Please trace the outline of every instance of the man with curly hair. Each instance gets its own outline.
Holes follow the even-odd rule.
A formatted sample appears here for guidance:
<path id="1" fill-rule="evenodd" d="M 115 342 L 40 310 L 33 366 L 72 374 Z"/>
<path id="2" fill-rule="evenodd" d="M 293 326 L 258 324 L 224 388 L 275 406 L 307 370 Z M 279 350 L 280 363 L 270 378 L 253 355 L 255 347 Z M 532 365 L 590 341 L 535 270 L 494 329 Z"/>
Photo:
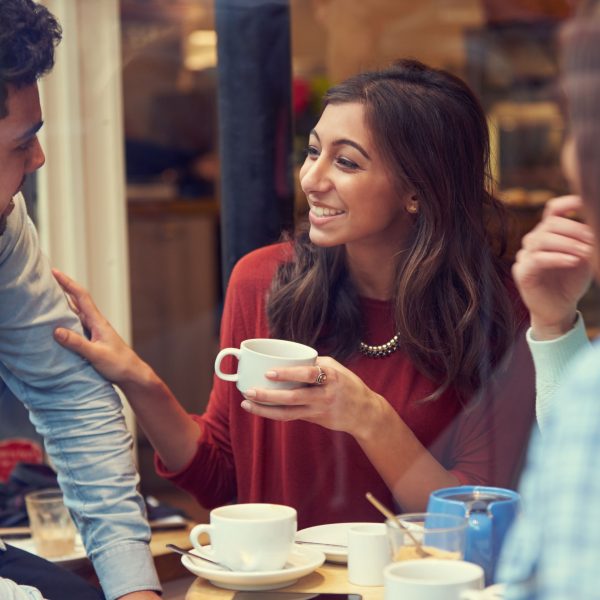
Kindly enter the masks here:
<path id="1" fill-rule="evenodd" d="M 144 514 L 143 502 L 136 490 L 138 479 L 131 453 L 131 438 L 123 419 L 121 403 L 113 388 L 87 363 L 54 342 L 52 333 L 58 324 L 81 331 L 81 325 L 71 312 L 40 249 L 36 232 L 28 217 L 20 191 L 26 176 L 42 166 L 46 158 L 36 135 L 43 123 L 36 80 L 53 68 L 55 47 L 61 39 L 61 29 L 52 13 L 32 0 L 0 0 L 0 387 L 6 386 L 24 403 L 37 430 L 44 438 L 47 451 L 58 473 L 65 500 L 77 524 L 107 599 L 148 600 L 158 598 L 159 585 L 148 544 L 150 533 Z M 104 598 L 102 593 L 74 575 L 44 560 L 0 542 L 0 599 L 87 600 Z"/>

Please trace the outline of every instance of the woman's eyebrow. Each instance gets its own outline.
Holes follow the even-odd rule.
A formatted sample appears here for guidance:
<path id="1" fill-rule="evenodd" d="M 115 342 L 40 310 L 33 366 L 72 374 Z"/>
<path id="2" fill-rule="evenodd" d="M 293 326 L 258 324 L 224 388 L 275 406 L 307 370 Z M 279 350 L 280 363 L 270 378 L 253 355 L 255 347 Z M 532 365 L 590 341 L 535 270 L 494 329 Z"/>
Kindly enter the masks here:
<path id="1" fill-rule="evenodd" d="M 361 153 L 367 160 L 371 160 L 371 159 L 367 151 L 359 144 L 349 139 L 345 138 L 341 138 L 334 141 L 331 145 L 338 146 L 348 145 L 353 147 Z M 312 129 L 310 132 L 310 135 L 315 137 L 320 144 L 321 140 L 316 130 Z"/>
<path id="2" fill-rule="evenodd" d="M 334 141 L 333 144 L 335 146 L 348 145 L 353 147 L 361 153 L 367 160 L 371 160 L 371 159 L 367 151 L 359 144 L 349 139 L 343 138 Z"/>

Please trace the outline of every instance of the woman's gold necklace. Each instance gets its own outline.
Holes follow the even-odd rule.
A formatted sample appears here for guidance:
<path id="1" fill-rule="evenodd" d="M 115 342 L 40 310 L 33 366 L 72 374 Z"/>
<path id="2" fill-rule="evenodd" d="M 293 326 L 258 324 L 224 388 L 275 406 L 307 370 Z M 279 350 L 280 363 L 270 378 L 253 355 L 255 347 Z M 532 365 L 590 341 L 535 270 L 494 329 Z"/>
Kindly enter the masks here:
<path id="1" fill-rule="evenodd" d="M 361 341 L 359 347 L 360 353 L 369 358 L 383 358 L 390 355 L 399 349 L 399 334 L 397 334 L 389 341 L 382 345 L 368 345 Z"/>

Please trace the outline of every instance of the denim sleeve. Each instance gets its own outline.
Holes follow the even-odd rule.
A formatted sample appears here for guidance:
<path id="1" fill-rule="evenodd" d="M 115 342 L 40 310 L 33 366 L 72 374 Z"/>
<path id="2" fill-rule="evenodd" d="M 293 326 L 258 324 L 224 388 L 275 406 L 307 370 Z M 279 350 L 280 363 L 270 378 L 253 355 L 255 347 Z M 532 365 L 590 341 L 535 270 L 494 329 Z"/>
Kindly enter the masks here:
<path id="1" fill-rule="evenodd" d="M 19 195 L 15 200 L 15 209 L 8 219 L 7 229 L 0 239 L 0 376 L 27 408 L 35 428 L 45 439 L 46 450 L 57 472 L 66 503 L 73 515 L 106 596 L 111 600 L 128 592 L 160 589 L 148 544 L 150 532 L 145 516 L 143 501 L 136 488 L 139 480 L 131 453 L 132 440 L 124 421 L 121 402 L 114 390 L 84 359 L 64 349 L 53 340 L 53 330 L 59 325 L 81 332 L 81 325 L 69 308 L 64 295 L 54 280 L 47 262 L 41 253 L 36 231 L 27 216 L 23 199 Z"/>

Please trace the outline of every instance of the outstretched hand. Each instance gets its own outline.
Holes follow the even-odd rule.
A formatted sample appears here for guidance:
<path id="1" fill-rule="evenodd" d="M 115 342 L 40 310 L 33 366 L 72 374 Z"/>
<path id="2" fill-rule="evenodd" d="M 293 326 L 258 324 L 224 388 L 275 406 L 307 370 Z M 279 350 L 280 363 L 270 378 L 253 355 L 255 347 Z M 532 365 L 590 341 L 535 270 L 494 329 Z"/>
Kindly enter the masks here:
<path id="1" fill-rule="evenodd" d="M 98 309 L 90 295 L 85 289 L 59 270 L 53 269 L 53 275 L 66 294 L 72 309 L 78 316 L 84 326 L 91 336 L 89 340 L 77 333 L 65 328 L 60 327 L 55 330 L 54 337 L 58 343 L 88 360 L 100 374 L 113 383 L 120 384 L 130 380 L 136 368 L 142 361 L 117 333 Z"/>
<path id="2" fill-rule="evenodd" d="M 256 415 L 280 421 L 303 420 L 314 423 L 329 429 L 348 433 L 358 438 L 369 433 L 370 424 L 381 414 L 380 410 L 388 405 L 385 399 L 371 390 L 359 377 L 332 358 L 319 356 L 317 360 L 318 366 L 311 366 L 276 368 L 266 374 L 266 378 L 277 381 L 295 381 L 308 385 L 291 390 L 271 389 L 255 389 L 246 391 L 242 408 Z M 317 378 L 322 371 L 327 376 L 323 385 L 316 385 Z"/>
<path id="3" fill-rule="evenodd" d="M 592 274 L 591 261 L 595 241 L 592 229 L 587 225 L 568 217 L 572 214 L 579 214 L 583 206 L 580 197 L 571 195 L 552 199 L 546 205 L 542 219 L 532 231 L 525 235 L 512 270 L 514 278 L 522 298 L 530 312 L 533 337 L 539 340 L 553 339 L 562 335 L 572 328 L 576 314 L 577 304 L 590 285 Z"/>

